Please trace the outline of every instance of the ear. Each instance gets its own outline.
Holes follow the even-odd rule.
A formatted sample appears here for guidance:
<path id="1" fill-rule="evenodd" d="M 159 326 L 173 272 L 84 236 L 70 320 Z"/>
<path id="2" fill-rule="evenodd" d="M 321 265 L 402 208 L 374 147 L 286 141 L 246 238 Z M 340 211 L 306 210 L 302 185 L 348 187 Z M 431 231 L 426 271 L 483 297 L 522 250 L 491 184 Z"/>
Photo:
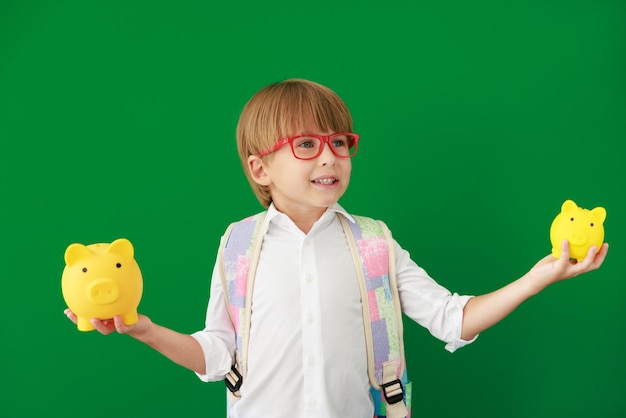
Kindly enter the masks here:
<path id="1" fill-rule="evenodd" d="M 596 219 L 602 223 L 605 221 L 606 217 L 606 212 L 605 208 L 601 207 L 597 207 L 592 210 L 591 211 L 591 215 Z"/>
<path id="2" fill-rule="evenodd" d="M 134 249 L 130 241 L 124 238 L 120 238 L 112 242 L 108 248 L 107 253 L 117 254 L 122 255 L 129 258 L 133 258 L 134 254 Z"/>
<path id="3" fill-rule="evenodd" d="M 269 186 L 272 182 L 266 168 L 266 163 L 258 156 L 252 155 L 248 157 L 248 170 L 250 174 L 252 179 L 258 184 L 264 186 Z"/>
<path id="4" fill-rule="evenodd" d="M 572 200 L 566 200 L 563 204 L 561 208 L 561 212 L 566 212 L 572 210 L 574 210 L 578 208 L 577 204 Z"/>
<path id="5" fill-rule="evenodd" d="M 69 246 L 66 250 L 64 256 L 65 261 L 67 265 L 71 265 L 75 263 L 78 259 L 90 256 L 94 253 L 89 250 L 86 246 L 82 244 L 74 243 Z"/>

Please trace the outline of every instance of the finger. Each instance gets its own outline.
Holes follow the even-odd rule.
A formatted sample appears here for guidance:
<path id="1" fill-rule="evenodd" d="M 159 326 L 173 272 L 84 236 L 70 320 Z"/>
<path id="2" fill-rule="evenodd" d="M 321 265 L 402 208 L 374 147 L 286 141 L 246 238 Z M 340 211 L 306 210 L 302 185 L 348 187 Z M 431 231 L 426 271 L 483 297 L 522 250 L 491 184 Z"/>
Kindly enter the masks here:
<path id="1" fill-rule="evenodd" d="M 118 333 L 122 334 L 126 333 L 128 328 L 124 323 L 121 317 L 122 316 L 117 316 L 113 317 L 114 325 Z"/>
<path id="2" fill-rule="evenodd" d="M 576 262 L 572 263 L 570 259 L 570 252 L 569 241 L 567 240 L 563 240 L 561 244 L 561 255 L 557 263 L 558 263 L 561 268 L 565 268 Z"/>
<path id="3" fill-rule="evenodd" d="M 601 266 L 605 258 L 608 251 L 608 244 L 604 243 L 598 251 L 598 246 L 591 246 L 585 258 L 578 266 L 577 273 L 594 270 Z"/>
<path id="4" fill-rule="evenodd" d="M 570 256 L 569 241 L 567 240 L 563 240 L 561 244 L 561 255 L 560 259 L 564 259 L 567 261 L 569 261 Z"/>
<path id="5" fill-rule="evenodd" d="M 591 246 L 588 251 L 587 255 L 585 257 L 582 262 L 578 263 L 576 267 L 578 272 L 588 271 L 594 262 L 596 255 L 598 251 L 598 247 L 596 246 Z"/>
<path id="6" fill-rule="evenodd" d="M 64 312 L 68 319 L 69 319 L 75 324 L 77 324 L 77 316 L 68 308 L 69 309 L 65 309 Z"/>
<path id="7" fill-rule="evenodd" d="M 108 320 L 100 320 L 95 318 L 90 321 L 94 328 L 102 334 L 107 335 L 113 332 L 114 328 L 110 326 L 110 321 Z"/>
<path id="8" fill-rule="evenodd" d="M 601 266 L 605 259 L 608 252 L 609 247 L 609 243 L 604 243 L 600 248 L 600 250 L 595 256 L 593 263 L 594 268 L 598 268 Z"/>

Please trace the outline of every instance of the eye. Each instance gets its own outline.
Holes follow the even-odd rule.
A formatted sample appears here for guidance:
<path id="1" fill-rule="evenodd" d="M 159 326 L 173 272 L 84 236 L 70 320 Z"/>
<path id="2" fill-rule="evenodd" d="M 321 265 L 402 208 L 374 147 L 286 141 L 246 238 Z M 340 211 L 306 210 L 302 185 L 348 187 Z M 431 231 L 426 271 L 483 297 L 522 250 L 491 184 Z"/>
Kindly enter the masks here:
<path id="1" fill-rule="evenodd" d="M 312 148 L 315 146 L 313 140 L 311 139 L 305 138 L 307 139 L 303 139 L 296 144 L 297 147 L 308 148 Z"/>
<path id="2" fill-rule="evenodd" d="M 594 223 L 591 223 L 590 226 L 593 227 L 594 225 Z"/>
<path id="3" fill-rule="evenodd" d="M 86 267 L 83 267 L 82 270 L 83 273 L 86 273 L 88 271 Z"/>
<path id="4" fill-rule="evenodd" d="M 121 268 L 122 267 L 121 263 L 117 263 L 116 266 L 117 268 Z"/>
<path id="5" fill-rule="evenodd" d="M 341 136 L 339 137 L 333 138 L 332 145 L 337 148 L 347 146 L 347 142 L 348 142 L 345 136 Z"/>
<path id="6" fill-rule="evenodd" d="M 573 217 L 569 220 L 574 221 L 574 218 Z"/>

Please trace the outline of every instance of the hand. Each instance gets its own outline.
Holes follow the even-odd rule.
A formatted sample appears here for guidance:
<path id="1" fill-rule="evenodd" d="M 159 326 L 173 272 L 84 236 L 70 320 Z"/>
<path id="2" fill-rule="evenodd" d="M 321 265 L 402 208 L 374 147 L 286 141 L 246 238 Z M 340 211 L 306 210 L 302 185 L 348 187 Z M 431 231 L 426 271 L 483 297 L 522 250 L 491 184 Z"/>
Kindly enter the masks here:
<path id="1" fill-rule="evenodd" d="M 540 291 L 549 285 L 558 281 L 565 280 L 599 268 L 602 264 L 608 252 L 608 243 L 602 244 L 599 252 L 595 245 L 590 248 L 584 260 L 578 262 L 570 260 L 569 242 L 565 239 L 562 243 L 561 257 L 557 259 L 551 255 L 546 256 L 541 260 L 530 270 L 529 275 Z"/>
<path id="2" fill-rule="evenodd" d="M 113 318 L 104 320 L 93 318 L 90 321 L 97 331 L 104 335 L 107 335 L 117 331 L 120 334 L 127 334 L 136 337 L 148 331 L 152 325 L 152 321 L 146 316 L 139 314 L 137 323 L 130 325 L 125 325 L 120 316 L 116 316 Z M 65 315 L 75 324 L 77 324 L 77 316 L 68 308 L 64 310 Z"/>

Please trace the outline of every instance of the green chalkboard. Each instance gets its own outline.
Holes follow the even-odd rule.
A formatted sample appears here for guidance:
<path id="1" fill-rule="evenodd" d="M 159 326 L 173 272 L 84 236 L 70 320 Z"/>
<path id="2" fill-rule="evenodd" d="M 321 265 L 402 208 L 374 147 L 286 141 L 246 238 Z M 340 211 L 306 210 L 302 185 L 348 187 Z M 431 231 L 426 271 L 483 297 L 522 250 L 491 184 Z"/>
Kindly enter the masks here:
<path id="1" fill-rule="evenodd" d="M 626 187 L 626 3 L 620 0 L 488 1 L 233 1 L 4 1 L 0 2 L 0 261 L 1 367 L 0 418 L 64 417 L 69 418 L 199 416 L 225 416 L 224 384 L 205 382 L 128 336 L 81 333 L 64 317 L 60 282 L 65 248 L 71 243 L 109 242 L 121 236 L 132 240 L 145 279 L 140 311 L 164 326 L 190 333 L 203 327 L 211 274 L 220 237 L 229 222 L 261 210 L 240 169 L 234 138 L 238 114 L 251 95 L 269 83 L 292 77 L 308 78 L 334 89 L 350 107 L 361 142 L 349 190 L 340 203 L 351 212 L 385 220 L 400 244 L 440 283 L 461 294 L 483 294 L 518 278 L 550 251 L 549 226 L 564 200 L 572 199 L 585 208 L 606 207 L 606 239 L 612 246 L 603 269 L 546 289 L 461 351 L 451 355 L 420 326 L 406 322 L 407 361 L 414 384 L 415 417 L 616 417 L 626 411 L 625 294 L 624 255 Z"/>

